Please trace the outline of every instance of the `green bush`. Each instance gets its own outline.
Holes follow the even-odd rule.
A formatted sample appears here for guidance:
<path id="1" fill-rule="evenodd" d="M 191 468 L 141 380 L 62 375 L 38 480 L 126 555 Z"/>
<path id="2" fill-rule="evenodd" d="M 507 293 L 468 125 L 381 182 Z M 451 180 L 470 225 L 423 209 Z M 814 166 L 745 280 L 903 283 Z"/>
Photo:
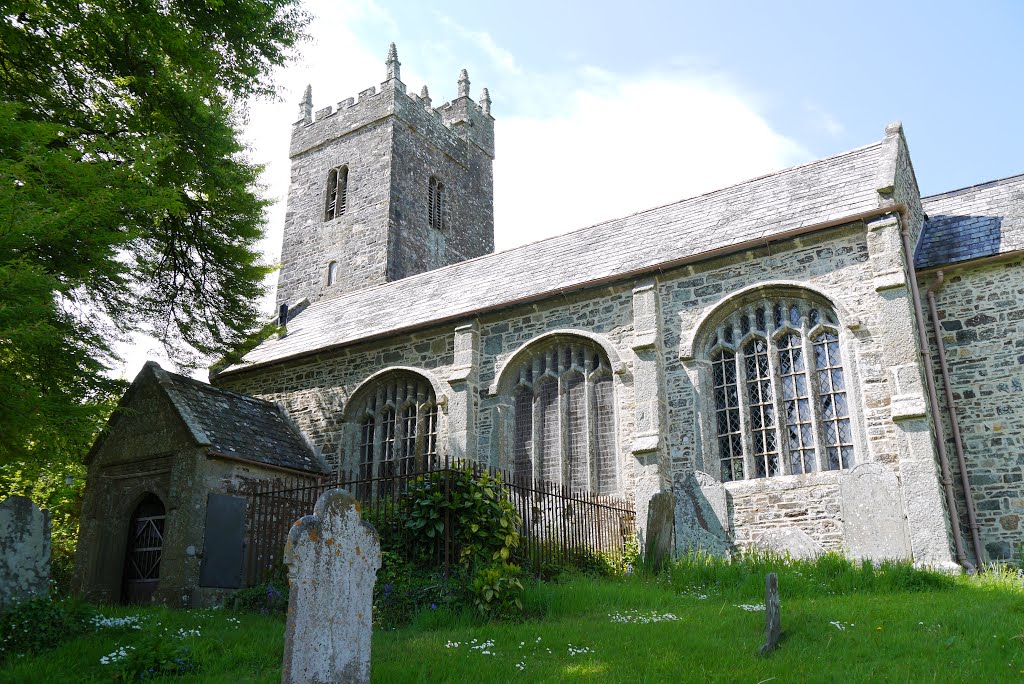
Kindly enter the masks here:
<path id="1" fill-rule="evenodd" d="M 522 570 L 516 565 L 502 562 L 480 568 L 473 578 L 472 589 L 474 604 L 482 615 L 489 619 L 508 619 L 521 616 L 523 608 L 522 596 L 524 587 L 521 581 Z"/>
<path id="2" fill-rule="evenodd" d="M 36 597 L 22 602 L 0 614 L 0 664 L 13 655 L 32 653 L 51 648 L 71 639 L 88 630 L 90 626 L 89 620 L 95 615 L 94 609 L 89 605 L 70 598 L 54 599 L 50 597 Z"/>
<path id="3" fill-rule="evenodd" d="M 274 613 L 284 613 L 287 609 L 289 597 L 289 589 L 286 583 L 282 588 L 273 583 L 267 583 L 238 590 L 229 595 L 225 600 L 224 605 L 226 609 L 248 612 L 258 612 L 263 614 Z"/>
<path id="4" fill-rule="evenodd" d="M 391 628 L 406 625 L 420 612 L 427 610 L 439 610 L 457 612 L 466 602 L 465 587 L 467 583 L 464 571 L 458 566 L 450 576 L 445 576 L 441 569 L 418 566 L 403 559 L 401 555 L 392 551 L 382 551 L 382 562 L 374 588 L 373 617 L 375 627 Z"/>
<path id="5" fill-rule="evenodd" d="M 430 561 L 436 542 L 447 534 L 457 550 L 457 562 L 468 570 L 478 564 L 489 564 L 495 561 L 508 561 L 519 544 L 519 517 L 512 502 L 507 499 L 500 485 L 500 480 L 485 473 L 475 474 L 470 466 L 430 473 L 418 478 L 410 487 L 408 493 L 412 503 L 406 516 L 405 527 L 412 533 L 410 542 L 414 547 L 419 558 Z"/>
<path id="6" fill-rule="evenodd" d="M 120 646 L 113 652 L 101 658 L 101 664 L 114 666 L 114 679 L 118 681 L 133 682 L 169 676 L 182 675 L 195 672 L 198 666 L 189 647 L 177 640 L 164 634 L 147 634 L 134 645 Z"/>

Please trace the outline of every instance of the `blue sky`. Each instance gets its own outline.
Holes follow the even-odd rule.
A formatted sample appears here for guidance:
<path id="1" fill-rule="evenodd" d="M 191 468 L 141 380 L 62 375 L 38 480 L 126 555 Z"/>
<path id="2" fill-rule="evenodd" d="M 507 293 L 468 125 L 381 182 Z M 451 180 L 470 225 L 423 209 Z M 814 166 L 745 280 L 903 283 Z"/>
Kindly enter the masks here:
<path id="1" fill-rule="evenodd" d="M 467 66 L 474 81 L 489 84 L 499 125 L 503 117 L 558 115 L 581 67 L 596 67 L 621 80 L 702 76 L 730 83 L 775 130 L 799 143 L 816 158 L 876 140 L 889 120 L 904 121 L 923 193 L 928 194 L 1024 172 L 1024 77 L 1024 2 L 675 2 L 515 2 L 379 2 L 353 14 L 348 28 L 368 51 L 383 55 L 389 40 L 397 41 L 403 63 L 435 84 L 438 78 L 449 97 L 457 67 Z M 660 118 L 655 98 L 638 106 L 637 117 L 670 130 L 670 122 Z M 494 54 L 503 53 L 520 72 L 514 74 Z M 481 47 L 484 35 L 494 44 L 493 53 Z M 312 12 L 324 15 L 321 3 L 310 3 Z"/>
<path id="2" fill-rule="evenodd" d="M 415 92 L 427 82 L 436 105 L 454 96 L 457 69 L 468 68 L 475 98 L 483 85 L 489 87 L 496 119 L 496 230 L 499 249 L 728 185 L 758 175 L 879 140 L 888 121 L 903 120 L 922 193 L 931 194 L 1024 172 L 1024 98 L 1022 94 L 1024 3 L 824 2 L 522 2 L 512 3 L 363 0 L 308 0 L 306 7 L 316 17 L 294 63 L 279 75 L 284 103 L 254 106 L 250 131 L 255 159 L 268 165 L 267 183 L 272 196 L 282 198 L 287 186 L 287 132 L 305 83 L 313 83 L 316 107 L 339 101 L 383 79 L 383 60 L 389 41 L 397 42 L 405 84 Z M 284 216 L 282 206 L 271 217 L 272 241 Z M 525 193 L 536 198 L 527 211 L 521 200 Z M 614 198 L 607 191 L 610 177 L 616 178 Z"/>
<path id="3" fill-rule="evenodd" d="M 305 84 L 312 83 L 315 108 L 336 103 L 384 80 L 388 42 L 396 42 L 407 88 L 417 93 L 425 82 L 436 105 L 455 97 L 458 70 L 468 68 L 473 98 L 487 86 L 496 120 L 495 213 L 497 248 L 503 249 L 701 193 L 879 140 L 890 120 L 902 119 L 922 193 L 928 195 L 1024 172 L 1024 2 L 925 3 L 873 2 L 425 2 L 377 0 L 306 0 L 306 9 L 315 16 L 308 41 L 300 46 L 292 63 L 278 74 L 281 102 L 252 102 L 245 131 L 252 159 L 267 166 L 262 180 L 275 205 L 268 211 L 268 236 L 263 245 L 268 261 L 278 260 L 289 172 L 288 140 Z M 120 373 L 132 378 L 146 357 L 161 356 L 156 344 L 139 341 Z M 273 295 L 264 302 L 270 317 Z"/>

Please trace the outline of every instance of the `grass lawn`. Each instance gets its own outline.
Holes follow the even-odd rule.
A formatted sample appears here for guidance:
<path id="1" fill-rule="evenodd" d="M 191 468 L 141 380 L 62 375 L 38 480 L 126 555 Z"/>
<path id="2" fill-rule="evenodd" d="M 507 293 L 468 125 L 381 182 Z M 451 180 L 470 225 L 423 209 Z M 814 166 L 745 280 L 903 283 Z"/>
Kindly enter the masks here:
<path id="1" fill-rule="evenodd" d="M 783 638 L 779 651 L 767 658 L 756 655 L 764 636 L 764 612 L 740 607 L 763 603 L 764 564 L 735 569 L 678 568 L 656 580 L 638 576 L 616 579 L 577 578 L 528 586 L 524 599 L 528 618 L 516 624 L 481 624 L 471 615 L 426 609 L 409 626 L 393 630 L 379 629 L 374 632 L 372 672 L 375 682 L 497 682 L 578 681 L 617 682 L 705 681 L 740 682 L 858 681 L 973 682 L 1024 681 L 1024 586 L 1015 574 L 997 578 L 925 576 L 924 582 L 906 568 L 895 582 L 881 582 L 855 571 L 822 572 L 810 566 L 779 567 Z M 140 628 L 118 627 L 99 630 L 34 656 L 12 657 L 0 670 L 0 682 L 112 682 L 114 667 L 99 660 L 122 646 L 141 645 L 147 635 L 160 635 L 176 645 L 186 645 L 199 670 L 173 679 L 183 682 L 280 682 L 284 618 L 214 610 L 182 611 L 101 607 L 104 616 L 141 615 Z M 200 632 L 179 637 L 179 630 Z"/>

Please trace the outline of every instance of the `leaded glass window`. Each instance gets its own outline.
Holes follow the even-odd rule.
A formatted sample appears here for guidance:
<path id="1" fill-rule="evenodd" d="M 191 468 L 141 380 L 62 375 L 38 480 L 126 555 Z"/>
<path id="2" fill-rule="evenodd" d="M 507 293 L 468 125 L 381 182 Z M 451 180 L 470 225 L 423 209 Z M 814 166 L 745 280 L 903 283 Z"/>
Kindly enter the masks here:
<path id="1" fill-rule="evenodd" d="M 852 433 L 848 408 L 846 386 L 840 356 L 838 337 L 834 331 L 824 331 L 814 338 L 815 365 L 821 409 L 821 415 L 829 470 L 851 467 L 853 459 Z"/>
<path id="2" fill-rule="evenodd" d="M 375 420 L 373 416 L 368 416 L 363 419 L 360 428 L 359 461 L 359 473 L 361 479 L 367 479 L 373 476 L 374 452 Z"/>
<path id="3" fill-rule="evenodd" d="M 713 430 L 722 479 L 726 481 L 850 468 L 854 463 L 853 433 L 839 337 L 838 320 L 830 307 L 800 298 L 783 298 L 747 303 L 726 317 L 710 335 L 712 341 L 710 382 L 714 400 Z"/>
<path id="4" fill-rule="evenodd" d="M 743 479 L 744 469 L 738 395 L 736 384 L 736 371 L 735 354 L 728 350 L 721 350 L 713 361 L 714 389 L 719 450 L 721 459 L 722 480 Z"/>
<path id="5" fill-rule="evenodd" d="M 613 379 L 607 358 L 603 350 L 588 340 L 568 336 L 540 346 L 516 367 L 512 368 L 516 382 L 511 392 L 511 459 L 515 473 L 567 486 L 572 490 L 608 494 L 615 493 L 618 487 Z"/>

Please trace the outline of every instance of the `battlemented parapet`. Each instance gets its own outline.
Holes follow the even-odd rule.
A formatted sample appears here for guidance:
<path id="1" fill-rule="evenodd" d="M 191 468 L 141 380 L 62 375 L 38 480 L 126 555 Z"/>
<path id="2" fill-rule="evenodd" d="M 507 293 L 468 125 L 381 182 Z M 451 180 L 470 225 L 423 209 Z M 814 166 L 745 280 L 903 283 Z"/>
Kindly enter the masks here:
<path id="1" fill-rule="evenodd" d="M 469 77 L 464 69 L 459 76 L 457 97 L 435 108 L 425 85 L 419 94 L 409 93 L 400 78 L 400 64 L 393 43 L 386 62 L 386 80 L 332 106 L 315 109 L 311 89 L 306 89 L 292 133 L 290 149 L 292 168 L 277 297 L 278 306 L 307 298 L 312 302 L 493 252 L 493 189 L 494 127 L 489 93 L 484 88 L 478 104 L 469 95 Z"/>
<path id="2" fill-rule="evenodd" d="M 486 87 L 482 91 L 480 104 L 469 96 L 469 78 L 464 68 L 460 73 L 458 97 L 433 108 L 431 98 L 407 93 L 406 86 L 396 76 L 382 82 L 379 90 L 372 86 L 360 92 L 357 97 L 352 97 L 314 111 L 309 86 L 300 107 L 300 118 L 294 124 L 289 156 L 294 157 L 340 137 L 394 115 L 413 125 L 438 130 L 429 132 L 447 152 L 461 152 L 462 143 L 471 143 L 494 159 L 494 119 L 490 113 L 491 100 Z"/>

